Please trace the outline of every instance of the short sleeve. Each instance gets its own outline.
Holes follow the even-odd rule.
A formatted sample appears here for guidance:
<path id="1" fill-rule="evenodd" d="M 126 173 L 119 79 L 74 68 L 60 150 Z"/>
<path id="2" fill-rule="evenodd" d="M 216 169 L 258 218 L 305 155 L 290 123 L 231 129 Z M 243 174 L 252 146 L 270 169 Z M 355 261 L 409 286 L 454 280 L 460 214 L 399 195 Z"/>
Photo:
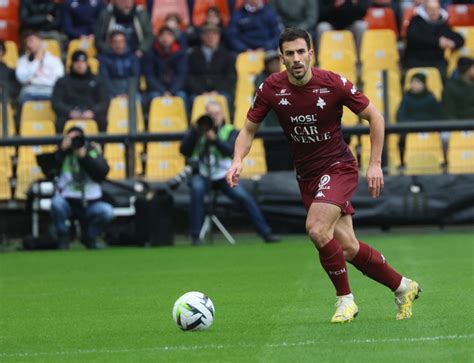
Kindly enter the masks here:
<path id="1" fill-rule="evenodd" d="M 336 75 L 338 79 L 334 80 L 340 84 L 338 88 L 340 91 L 342 104 L 346 106 L 353 112 L 358 115 L 361 112 L 369 105 L 370 101 L 353 83 L 342 76 Z"/>
<path id="2" fill-rule="evenodd" d="M 252 104 L 247 114 L 247 118 L 251 121 L 255 123 L 261 123 L 264 119 L 267 114 L 270 110 L 271 107 L 268 101 L 268 96 L 269 88 L 266 82 L 262 82 L 256 91 Z"/>

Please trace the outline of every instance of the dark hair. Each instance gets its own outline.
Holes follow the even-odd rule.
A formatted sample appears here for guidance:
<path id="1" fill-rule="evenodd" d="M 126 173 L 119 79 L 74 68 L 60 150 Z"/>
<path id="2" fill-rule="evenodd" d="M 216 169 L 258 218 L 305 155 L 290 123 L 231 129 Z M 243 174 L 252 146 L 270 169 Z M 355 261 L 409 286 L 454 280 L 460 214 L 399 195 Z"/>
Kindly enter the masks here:
<path id="1" fill-rule="evenodd" d="M 2 40 L 0 40 L 0 52 L 2 53 L 6 53 L 6 49 L 5 42 Z"/>
<path id="2" fill-rule="evenodd" d="M 161 36 L 163 33 L 168 32 L 174 35 L 172 36 L 175 36 L 175 33 L 173 29 L 167 26 L 162 26 L 164 27 L 161 27 L 158 33 L 158 36 Z"/>
<path id="3" fill-rule="evenodd" d="M 39 38 L 42 39 L 41 35 L 36 31 L 31 29 L 28 29 L 22 32 L 22 38 L 23 42 L 27 38 L 31 36 L 34 36 Z"/>
<path id="4" fill-rule="evenodd" d="M 280 52 L 283 52 L 282 47 L 283 43 L 293 41 L 297 39 L 304 39 L 307 45 L 308 49 L 308 51 L 311 47 L 311 41 L 309 33 L 307 31 L 297 28 L 286 28 L 280 36 L 279 42 L 279 46 Z"/>
<path id="5" fill-rule="evenodd" d="M 108 41 L 110 41 L 116 36 L 121 35 L 125 37 L 126 39 L 126 35 L 122 30 L 114 29 L 116 30 L 112 30 L 108 35 Z"/>

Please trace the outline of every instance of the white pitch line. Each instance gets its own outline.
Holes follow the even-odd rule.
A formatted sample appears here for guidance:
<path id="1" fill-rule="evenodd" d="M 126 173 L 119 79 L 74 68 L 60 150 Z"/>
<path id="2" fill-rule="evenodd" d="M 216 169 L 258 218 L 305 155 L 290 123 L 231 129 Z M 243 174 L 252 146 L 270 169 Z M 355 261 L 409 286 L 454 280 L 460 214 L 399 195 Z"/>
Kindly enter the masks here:
<path id="1" fill-rule="evenodd" d="M 298 342 L 285 342 L 265 344 L 262 346 L 255 344 L 246 344 L 226 345 L 218 344 L 200 345 L 186 346 L 182 345 L 176 346 L 167 346 L 143 348 L 114 348 L 92 349 L 82 349 L 66 351 L 48 352 L 29 352 L 7 353 L 0 353 L 0 358 L 28 357 L 51 356 L 71 356 L 75 355 L 102 354 L 132 353 L 161 351 L 181 351 L 204 350 L 237 349 L 235 348 L 285 348 L 321 345 L 328 342 L 315 340 L 309 340 Z M 340 343 L 353 344 L 369 344 L 392 343 L 409 343 L 438 341 L 461 340 L 467 340 L 474 339 L 474 334 L 468 334 L 466 335 L 456 335 L 432 336 L 408 338 L 366 339 L 357 339 L 342 341 Z"/>

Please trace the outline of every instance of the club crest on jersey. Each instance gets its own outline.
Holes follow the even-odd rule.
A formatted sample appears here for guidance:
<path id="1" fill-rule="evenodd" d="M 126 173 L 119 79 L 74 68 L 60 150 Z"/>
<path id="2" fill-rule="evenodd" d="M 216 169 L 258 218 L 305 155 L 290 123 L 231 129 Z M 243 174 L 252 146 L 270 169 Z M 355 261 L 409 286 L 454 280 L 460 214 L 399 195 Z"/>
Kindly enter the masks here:
<path id="1" fill-rule="evenodd" d="M 282 98 L 279 102 L 278 104 L 282 106 L 288 106 L 292 104 L 285 98 Z"/>
<path id="2" fill-rule="evenodd" d="M 324 109 L 325 105 L 326 107 L 326 103 L 320 96 L 317 101 L 316 106 L 322 109 Z"/>
<path id="3" fill-rule="evenodd" d="M 320 192 L 325 189 L 331 189 L 329 188 L 331 187 L 326 185 L 330 182 L 330 178 L 331 179 L 329 175 L 323 175 L 320 180 L 319 183 L 318 187 L 318 191 Z"/>

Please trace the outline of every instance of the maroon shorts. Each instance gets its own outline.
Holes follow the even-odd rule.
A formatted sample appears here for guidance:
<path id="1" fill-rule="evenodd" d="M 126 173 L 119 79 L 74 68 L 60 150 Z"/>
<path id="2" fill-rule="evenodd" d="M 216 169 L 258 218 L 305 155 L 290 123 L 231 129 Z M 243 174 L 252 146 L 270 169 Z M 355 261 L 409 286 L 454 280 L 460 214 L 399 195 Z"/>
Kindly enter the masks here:
<path id="1" fill-rule="evenodd" d="M 313 180 L 302 181 L 298 181 L 303 203 L 307 211 L 308 211 L 312 203 L 317 202 L 328 203 L 340 206 L 342 214 L 354 214 L 355 211 L 350 201 L 357 187 L 359 177 L 357 164 L 354 162 L 336 162 L 329 166 L 326 170 Z"/>

